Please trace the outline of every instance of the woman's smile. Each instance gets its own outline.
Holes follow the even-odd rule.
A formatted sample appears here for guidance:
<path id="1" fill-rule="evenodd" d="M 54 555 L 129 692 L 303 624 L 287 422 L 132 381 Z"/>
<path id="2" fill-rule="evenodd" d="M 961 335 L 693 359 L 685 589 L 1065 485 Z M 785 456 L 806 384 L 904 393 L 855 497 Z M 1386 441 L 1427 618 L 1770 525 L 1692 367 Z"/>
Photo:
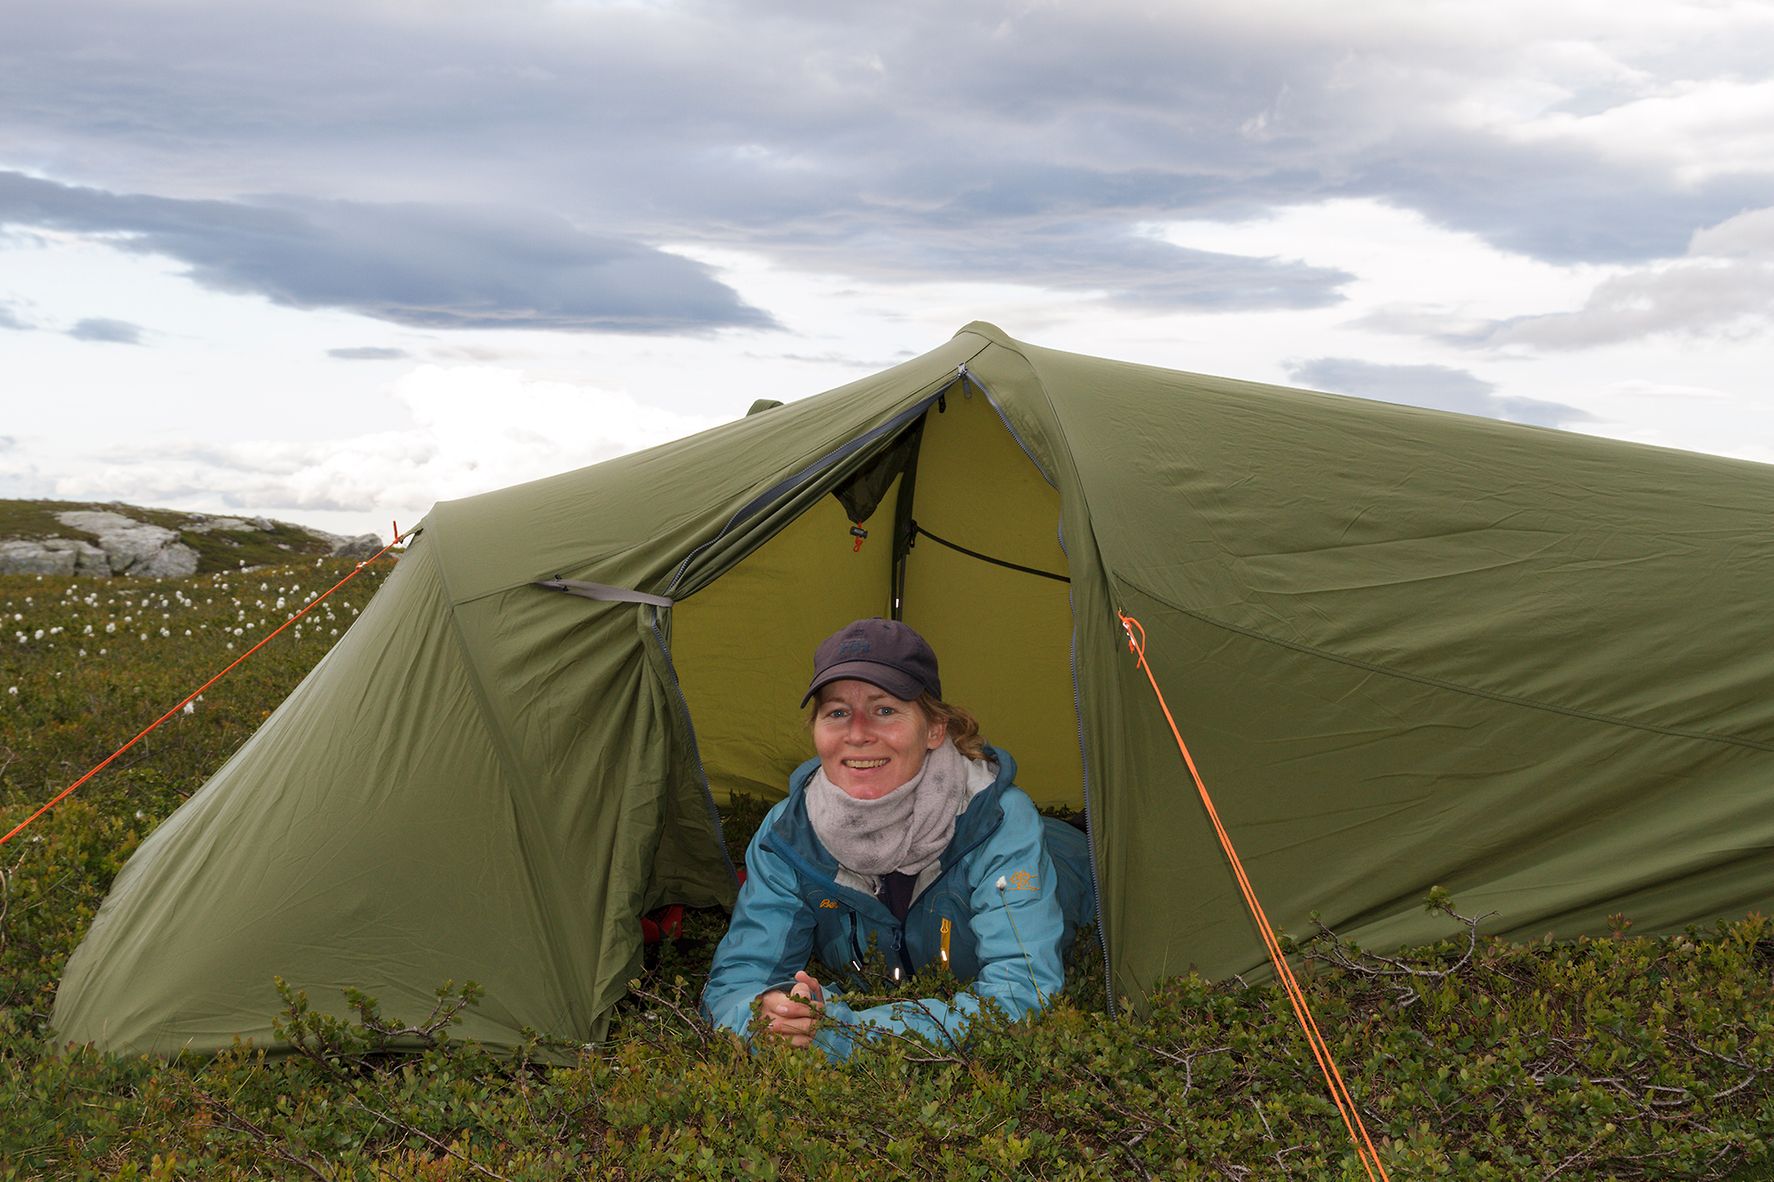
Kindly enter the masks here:
<path id="1" fill-rule="evenodd" d="M 894 697 L 873 684 L 847 678 L 821 686 L 813 730 L 816 750 L 827 779 L 853 798 L 867 800 L 882 798 L 914 777 L 922 767 L 927 753 L 942 743 L 947 724 L 930 720 L 916 703 Z"/>

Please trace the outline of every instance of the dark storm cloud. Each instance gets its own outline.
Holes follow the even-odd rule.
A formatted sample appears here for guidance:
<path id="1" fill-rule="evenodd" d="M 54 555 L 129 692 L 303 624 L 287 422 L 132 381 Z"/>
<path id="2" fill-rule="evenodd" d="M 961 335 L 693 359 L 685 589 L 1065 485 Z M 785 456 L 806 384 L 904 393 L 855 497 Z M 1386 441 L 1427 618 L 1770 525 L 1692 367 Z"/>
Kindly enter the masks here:
<path id="1" fill-rule="evenodd" d="M 1285 260 L 1255 258 L 1179 247 L 1122 226 L 1085 219 L 1058 221 L 1005 219 L 985 236 L 972 229 L 943 233 L 922 231 L 886 218 L 885 227 L 898 227 L 906 240 L 905 250 L 853 255 L 846 273 L 882 280 L 921 282 L 937 277 L 959 280 L 1010 282 L 1080 294 L 1099 293 L 1116 305 L 1167 310 L 1297 309 L 1323 306 L 1340 300 L 1338 287 L 1353 277 L 1346 272 Z M 781 256 L 817 270 L 823 251 L 785 242 L 777 247 Z"/>
<path id="2" fill-rule="evenodd" d="M 283 197 L 246 200 L 181 200 L 68 186 L 15 173 L 0 173 L 0 222 L 110 237 L 119 249 L 169 256 L 186 264 L 193 280 L 215 290 L 262 295 L 281 305 L 302 308 L 340 308 L 405 325 L 446 328 L 532 328 L 577 331 L 686 332 L 732 325 L 768 326 L 768 316 L 744 304 L 699 263 L 615 237 L 581 231 L 557 215 L 519 215 L 509 210 L 413 203 L 384 204 Z"/>
<path id="3" fill-rule="evenodd" d="M 406 350 L 389 347 L 360 346 L 329 349 L 327 355 L 335 359 L 351 361 L 369 361 L 400 360 L 409 356 Z"/>
<path id="4" fill-rule="evenodd" d="M 1306 5 L 1264 12 L 1210 3 L 1011 6 L 906 0 L 890 23 L 842 6 L 771 3 L 408 5 L 365 0 L 284 5 L 97 3 L 48 7 L 0 44 L 0 138 L 34 168 L 116 190 L 178 196 L 169 224 L 123 231 L 178 247 L 200 281 L 300 305 L 349 307 L 408 324 L 666 328 L 762 322 L 702 270 L 634 242 L 740 247 L 808 270 L 886 280 L 953 278 L 1098 292 L 1126 307 L 1296 308 L 1333 302 L 1345 275 L 1292 262 L 1180 250 L 1145 233 L 1150 223 L 1189 218 L 1231 220 L 1338 196 L 1379 198 L 1513 250 L 1560 261 L 1633 262 L 1678 254 L 1692 230 L 1750 206 L 1770 182 L 1767 167 L 1747 158 L 1736 173 L 1681 178 L 1663 164 L 1606 157 L 1582 138 L 1524 140 L 1505 123 L 1468 118 L 1474 87 L 1501 79 L 1538 94 L 1565 86 L 1522 58 L 1531 35 L 1443 27 L 1429 16 Z M 1764 72 L 1765 44 L 1720 21 L 1672 39 L 1661 68 L 1682 79 L 1682 51 Z M 1580 66 L 1562 107 L 1577 118 L 1613 108 L 1648 87 L 1628 61 L 1617 70 Z M 237 202 L 235 193 L 300 192 L 302 200 Z"/>
<path id="5" fill-rule="evenodd" d="M 1464 370 L 1438 365 L 1393 365 L 1343 358 L 1320 358 L 1290 364 L 1287 369 L 1291 380 L 1312 388 L 1386 402 L 1550 427 L 1561 427 L 1592 420 L 1593 416 L 1578 408 L 1556 403 L 1494 394 L 1495 386 Z"/>
<path id="6" fill-rule="evenodd" d="M 125 177 L 112 185 L 160 190 L 162 176 L 188 177 L 193 158 L 218 162 L 197 179 L 210 194 L 293 188 L 339 195 L 449 191 L 464 200 L 562 211 L 628 235 L 751 249 L 806 269 L 885 281 L 951 278 L 1098 293 L 1120 306 L 1171 309 L 1301 308 L 1334 302 L 1346 274 L 1291 262 L 1185 250 L 1142 234 L 1141 224 L 1168 216 L 1255 213 L 1321 184 L 1307 172 L 1271 175 L 1272 143 L 1259 152 L 1237 135 L 1235 122 L 1264 110 L 1287 79 L 1283 64 L 1254 58 L 1232 71 L 1203 32 L 1159 21 L 1135 36 L 1049 12 L 1007 22 L 995 8 L 911 4 L 872 50 L 858 48 L 850 16 L 762 4 L 743 15 L 694 3 L 666 10 L 522 7 L 484 22 L 461 10 L 415 22 L 374 3 L 297 15 L 219 7 L 195 13 L 115 7 L 107 21 L 64 14 L 35 25 L 10 56 L 1 48 L 0 96 L 30 114 L 0 119 L 55 153 L 71 175 Z M 480 323 L 427 303 L 429 271 L 390 292 L 363 277 L 383 252 L 425 230 L 407 211 L 378 220 L 364 204 L 210 202 L 189 203 L 219 228 L 156 227 L 153 249 L 178 246 L 200 281 L 301 306 L 343 305 L 409 324 Z M 490 283 L 513 269 L 502 233 L 490 235 L 498 251 L 476 252 L 461 269 Z M 361 260 L 327 249 L 342 220 L 362 225 L 373 254 Z M 723 306 L 696 308 L 688 321 L 758 323 L 728 294 Z M 518 273 L 512 286 L 547 300 L 550 274 Z M 172 85 L 156 47 L 178 39 L 179 81 Z M 968 45 L 964 68 L 929 48 L 958 40 Z M 392 273 L 411 275 L 414 251 L 399 253 Z M 251 46 L 252 69 L 242 69 L 233 46 Z M 434 241 L 418 257 L 441 257 Z"/>
<path id="7" fill-rule="evenodd" d="M 102 318 L 87 318 L 79 321 L 67 330 L 67 335 L 81 341 L 135 345 L 143 344 L 144 331 L 140 326 L 121 320 Z"/>

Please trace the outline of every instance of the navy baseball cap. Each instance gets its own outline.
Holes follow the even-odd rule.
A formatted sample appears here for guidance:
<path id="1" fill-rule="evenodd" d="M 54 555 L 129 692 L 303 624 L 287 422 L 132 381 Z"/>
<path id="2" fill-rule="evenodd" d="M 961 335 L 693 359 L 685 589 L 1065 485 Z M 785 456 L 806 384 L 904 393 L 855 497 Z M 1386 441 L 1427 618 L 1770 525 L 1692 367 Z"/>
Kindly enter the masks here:
<path id="1" fill-rule="evenodd" d="M 836 680 L 853 679 L 868 682 L 905 701 L 916 700 L 925 690 L 940 700 L 941 694 L 937 658 L 927 642 L 914 630 L 902 622 L 878 617 L 855 621 L 824 640 L 814 652 L 814 676 L 800 703 L 804 706 L 822 686 Z"/>

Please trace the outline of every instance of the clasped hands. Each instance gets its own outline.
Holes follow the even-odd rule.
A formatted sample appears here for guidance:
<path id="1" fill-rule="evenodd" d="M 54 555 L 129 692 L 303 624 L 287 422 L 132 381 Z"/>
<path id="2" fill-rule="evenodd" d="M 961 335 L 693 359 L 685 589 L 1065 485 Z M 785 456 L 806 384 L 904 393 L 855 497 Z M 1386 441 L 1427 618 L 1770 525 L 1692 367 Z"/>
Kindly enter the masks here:
<path id="1" fill-rule="evenodd" d="M 803 1048 L 810 1046 L 824 1004 L 823 987 L 819 981 L 804 970 L 796 973 L 794 983 L 788 991 L 773 990 L 760 995 L 760 1014 L 767 1022 L 764 1033 L 787 1041 L 793 1046 Z"/>

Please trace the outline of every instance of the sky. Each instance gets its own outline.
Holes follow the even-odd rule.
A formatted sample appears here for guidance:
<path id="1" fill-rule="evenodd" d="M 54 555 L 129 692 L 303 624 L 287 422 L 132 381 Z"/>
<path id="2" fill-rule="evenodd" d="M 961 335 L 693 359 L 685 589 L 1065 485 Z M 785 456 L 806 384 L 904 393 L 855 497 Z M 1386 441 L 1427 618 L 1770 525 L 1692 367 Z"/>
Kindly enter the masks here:
<path id="1" fill-rule="evenodd" d="M 412 525 L 434 503 L 593 463 L 739 417 L 755 398 L 804 398 L 934 348 L 975 319 L 1036 344 L 1166 367 L 1348 394 L 1774 463 L 1774 4 L 1765 0 L 1436 0 L 1008 3 L 908 0 L 888 7 L 775 1 L 0 0 L 0 496 L 88 500 L 277 518 L 349 535 Z"/>

